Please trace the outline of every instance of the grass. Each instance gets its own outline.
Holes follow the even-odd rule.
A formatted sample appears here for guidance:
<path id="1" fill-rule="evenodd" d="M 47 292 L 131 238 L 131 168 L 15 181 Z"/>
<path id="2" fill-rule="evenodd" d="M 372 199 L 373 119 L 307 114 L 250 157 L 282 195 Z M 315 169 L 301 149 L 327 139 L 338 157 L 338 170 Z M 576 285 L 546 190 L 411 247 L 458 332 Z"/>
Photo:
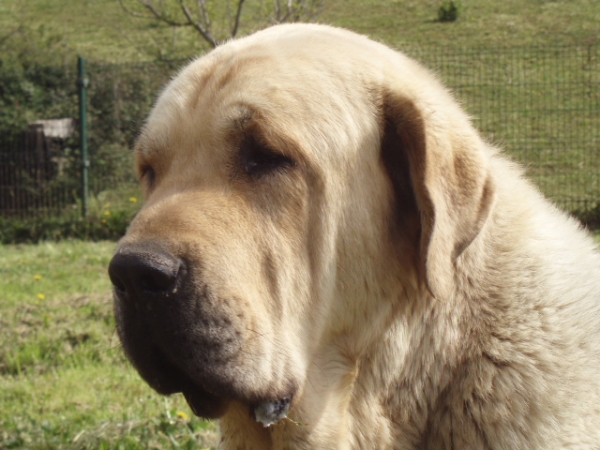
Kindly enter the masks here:
<path id="1" fill-rule="evenodd" d="M 180 394 L 166 398 L 154 393 L 141 379 L 125 359 L 116 336 L 106 269 L 115 245 L 111 242 L 64 241 L 59 243 L 0 246 L 0 427 L 0 449 L 124 449 L 214 448 L 216 434 L 215 424 L 194 417 Z M 595 239 L 600 245 L 600 232 L 596 232 Z"/>
<path id="2" fill-rule="evenodd" d="M 215 425 L 195 418 L 180 395 L 165 398 L 157 395 L 143 382 L 125 359 L 116 336 L 106 268 L 115 245 L 111 242 L 64 241 L 60 243 L 0 246 L 0 279 L 0 448 L 47 449 L 134 449 L 197 448 L 208 447 L 214 442 Z"/>
<path id="3" fill-rule="evenodd" d="M 459 48 L 475 44 L 483 46 L 544 44 L 598 42 L 598 24 L 600 20 L 600 4 L 593 0 L 551 1 L 497 0 L 475 0 L 461 2 L 461 11 L 457 22 L 441 23 L 436 21 L 437 12 L 442 0 L 323 0 L 323 8 L 317 18 L 320 22 L 343 26 L 372 36 L 394 46 L 425 45 Z M 111 61 L 149 60 L 161 52 L 167 57 L 185 57 L 202 52 L 207 48 L 192 30 L 182 29 L 175 31 L 159 26 L 154 21 L 134 18 L 123 12 L 117 0 L 23 0 L 18 2 L 0 0 L 0 37 L 7 35 L 23 25 L 42 32 L 46 36 L 54 36 L 53 48 L 66 50 L 67 54 L 80 54 L 91 59 Z M 246 2 L 241 31 L 243 35 L 266 22 L 256 20 L 258 0 Z"/>

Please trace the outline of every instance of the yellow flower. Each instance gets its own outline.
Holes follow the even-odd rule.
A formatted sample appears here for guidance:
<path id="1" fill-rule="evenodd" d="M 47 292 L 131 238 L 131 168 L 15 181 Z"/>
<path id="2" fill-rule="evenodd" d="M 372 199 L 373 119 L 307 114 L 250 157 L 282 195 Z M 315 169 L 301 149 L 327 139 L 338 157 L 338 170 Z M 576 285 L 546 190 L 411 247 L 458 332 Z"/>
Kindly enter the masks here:
<path id="1" fill-rule="evenodd" d="M 135 203 L 137 202 L 137 198 L 135 197 L 130 197 L 129 200 L 130 202 Z"/>
<path id="2" fill-rule="evenodd" d="M 38 299 L 43 300 L 46 298 L 44 294 L 42 293 L 38 293 L 37 296 Z"/>
<path id="3" fill-rule="evenodd" d="M 37 274 L 35 276 L 34 274 L 34 278 L 35 280 L 39 280 L 43 277 L 41 275 Z"/>
<path id="4" fill-rule="evenodd" d="M 188 421 L 189 419 L 189 417 L 186 413 L 182 411 L 178 411 L 176 414 L 176 416 L 184 420 L 184 421 Z"/>
<path id="5" fill-rule="evenodd" d="M 106 210 L 108 211 L 104 211 L 104 215 L 109 216 L 111 214 L 110 211 Z"/>
<path id="6" fill-rule="evenodd" d="M 103 223 L 107 223 L 107 220 L 106 219 L 102 219 L 101 222 Z"/>

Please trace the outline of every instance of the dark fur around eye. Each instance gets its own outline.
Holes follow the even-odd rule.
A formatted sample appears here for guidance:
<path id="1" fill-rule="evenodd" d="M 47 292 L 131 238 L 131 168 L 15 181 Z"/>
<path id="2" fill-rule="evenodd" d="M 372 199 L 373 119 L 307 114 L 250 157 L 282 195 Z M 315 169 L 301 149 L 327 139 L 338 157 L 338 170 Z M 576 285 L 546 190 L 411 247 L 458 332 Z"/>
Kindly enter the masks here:
<path id="1" fill-rule="evenodd" d="M 295 165 L 294 161 L 289 157 L 269 148 L 261 143 L 254 136 L 249 136 L 242 141 L 241 148 L 241 161 L 244 171 L 249 175 L 255 177 L 259 177 L 277 170 L 292 167 Z"/>
<path id="2" fill-rule="evenodd" d="M 140 179 L 141 181 L 145 181 L 148 185 L 149 187 L 153 187 L 155 183 L 155 179 L 156 177 L 154 169 L 150 166 L 149 165 L 145 165 L 140 168 L 139 173 Z"/>

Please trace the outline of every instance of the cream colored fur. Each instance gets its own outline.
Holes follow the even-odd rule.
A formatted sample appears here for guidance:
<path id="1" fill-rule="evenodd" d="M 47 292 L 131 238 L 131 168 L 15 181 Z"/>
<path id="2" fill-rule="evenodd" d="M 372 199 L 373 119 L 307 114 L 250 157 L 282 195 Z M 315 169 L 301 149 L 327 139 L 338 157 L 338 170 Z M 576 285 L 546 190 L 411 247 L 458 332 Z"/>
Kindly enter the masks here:
<path id="1" fill-rule="evenodd" d="M 409 58 L 367 38 L 340 29 L 315 25 L 282 25 L 225 44 L 186 67 L 164 90 L 145 126 L 136 148 L 142 175 L 149 166 L 157 173 L 154 183 L 144 182 L 147 201 L 123 242 L 157 239 L 185 252 L 189 261 L 202 261 L 204 281 L 223 297 L 242 299 L 229 308 L 247 315 L 244 349 L 231 369 L 240 371 L 240 386 L 259 392 L 293 383 L 297 387 L 288 417 L 266 429 L 256 422 L 244 401 L 231 399 L 220 421 L 222 449 L 354 449 L 600 449 L 600 258 L 592 241 L 576 223 L 545 200 L 523 176 L 520 169 L 479 136 L 458 104 L 428 71 Z M 296 166 L 244 184 L 230 173 L 237 146 L 230 136 L 247 115 L 257 121 L 270 146 L 295 160 Z M 264 254 L 270 254 L 272 269 L 266 276 L 259 268 Z"/>

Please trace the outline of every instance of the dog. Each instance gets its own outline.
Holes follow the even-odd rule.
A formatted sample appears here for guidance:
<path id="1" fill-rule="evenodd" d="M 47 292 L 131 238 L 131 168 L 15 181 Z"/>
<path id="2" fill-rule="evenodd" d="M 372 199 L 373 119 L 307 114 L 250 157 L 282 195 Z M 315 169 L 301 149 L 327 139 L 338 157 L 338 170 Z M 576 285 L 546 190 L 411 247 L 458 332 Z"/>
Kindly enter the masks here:
<path id="1" fill-rule="evenodd" d="M 521 169 L 482 139 L 456 101 L 429 71 L 407 56 L 350 31 L 322 25 L 290 24 L 275 26 L 221 46 L 183 68 L 160 95 L 137 140 L 134 155 L 146 201 L 120 242 L 109 267 L 118 333 L 125 352 L 143 379 L 160 394 L 182 393 L 196 415 L 220 420 L 220 449 L 600 449 L 600 257 L 594 243 L 577 222 L 555 208 L 524 177 Z"/>

